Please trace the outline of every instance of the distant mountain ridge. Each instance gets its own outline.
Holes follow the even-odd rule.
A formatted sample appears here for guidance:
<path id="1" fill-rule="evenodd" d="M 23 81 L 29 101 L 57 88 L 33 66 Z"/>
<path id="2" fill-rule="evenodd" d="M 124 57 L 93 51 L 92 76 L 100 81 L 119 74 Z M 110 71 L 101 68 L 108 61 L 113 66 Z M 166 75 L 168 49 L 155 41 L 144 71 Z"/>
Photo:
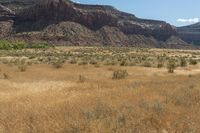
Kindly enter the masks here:
<path id="1" fill-rule="evenodd" d="M 200 23 L 195 23 L 197 24 L 188 25 L 190 26 L 179 27 L 177 28 L 178 34 L 178 36 L 184 40 L 185 41 L 189 43 L 195 44 L 196 45 L 200 45 Z"/>
<path id="2" fill-rule="evenodd" d="M 90 5 L 78 4 L 68 0 L 0 0 L 0 11 L 3 10 L 0 13 L 0 37 L 15 38 L 22 39 L 28 41 L 36 41 L 38 40 L 51 42 L 64 45 L 100 45 L 123 46 L 130 46 L 153 47 L 171 47 L 176 45 L 169 45 L 172 37 L 177 36 L 177 32 L 175 28 L 169 24 L 163 21 L 150 20 L 142 19 L 138 18 L 134 15 L 120 11 L 111 6 L 97 5 Z M 174 37 L 172 43 L 176 43 L 181 47 L 191 47 L 187 43 L 183 43 L 183 41 Z"/>

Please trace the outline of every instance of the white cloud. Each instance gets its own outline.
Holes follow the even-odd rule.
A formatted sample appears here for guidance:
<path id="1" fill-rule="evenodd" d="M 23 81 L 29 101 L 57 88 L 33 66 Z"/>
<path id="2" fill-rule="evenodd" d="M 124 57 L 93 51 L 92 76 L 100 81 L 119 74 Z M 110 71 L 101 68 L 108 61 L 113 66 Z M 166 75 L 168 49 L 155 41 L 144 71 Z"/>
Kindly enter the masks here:
<path id="1" fill-rule="evenodd" d="M 200 20 L 199 18 L 195 18 L 185 19 L 180 18 L 176 20 L 178 21 L 176 22 L 189 23 L 198 23 Z"/>
<path id="2" fill-rule="evenodd" d="M 71 0 L 74 2 L 79 4 L 80 2 L 76 0 Z"/>

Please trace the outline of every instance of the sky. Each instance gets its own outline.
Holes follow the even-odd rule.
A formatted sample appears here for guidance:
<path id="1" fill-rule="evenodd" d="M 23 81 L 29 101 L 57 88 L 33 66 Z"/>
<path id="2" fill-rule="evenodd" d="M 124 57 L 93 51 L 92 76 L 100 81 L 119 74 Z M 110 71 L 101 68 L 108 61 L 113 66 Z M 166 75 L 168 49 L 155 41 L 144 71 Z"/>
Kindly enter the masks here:
<path id="1" fill-rule="evenodd" d="M 181 26 L 188 25 L 199 22 L 200 20 L 200 0 L 73 0 L 78 3 L 87 4 L 94 4 L 107 5 L 111 5 L 120 10 L 126 12 L 131 13 L 135 15 L 140 18 L 163 20 L 173 25 L 177 26 Z"/>

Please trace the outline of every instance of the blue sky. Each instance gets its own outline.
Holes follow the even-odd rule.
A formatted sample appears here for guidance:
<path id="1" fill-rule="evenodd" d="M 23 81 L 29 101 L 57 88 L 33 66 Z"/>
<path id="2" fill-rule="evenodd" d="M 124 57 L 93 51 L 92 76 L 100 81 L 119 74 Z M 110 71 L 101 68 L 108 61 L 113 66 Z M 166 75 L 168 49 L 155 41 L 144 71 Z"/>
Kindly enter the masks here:
<path id="1" fill-rule="evenodd" d="M 173 25 L 179 26 L 188 25 L 200 21 L 200 0 L 73 0 L 80 3 L 91 4 L 96 4 L 111 5 L 122 11 L 128 12 L 133 14 L 137 16 L 137 17 L 144 18 L 152 19 L 163 20 Z"/>

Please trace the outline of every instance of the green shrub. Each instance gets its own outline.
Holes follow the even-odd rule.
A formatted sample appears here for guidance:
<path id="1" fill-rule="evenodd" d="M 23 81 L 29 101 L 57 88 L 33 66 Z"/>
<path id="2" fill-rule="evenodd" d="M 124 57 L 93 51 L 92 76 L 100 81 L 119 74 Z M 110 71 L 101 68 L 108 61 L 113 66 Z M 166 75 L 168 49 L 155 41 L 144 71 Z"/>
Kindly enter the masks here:
<path id="1" fill-rule="evenodd" d="M 126 60 L 122 60 L 120 64 L 120 66 L 130 66 L 131 62 L 132 61 L 128 60 L 124 59 Z"/>
<path id="2" fill-rule="evenodd" d="M 84 60 L 83 60 L 79 62 L 78 61 L 78 65 L 88 65 L 88 62 Z"/>
<path id="3" fill-rule="evenodd" d="M 121 61 L 120 66 L 126 66 L 126 60 L 122 60 L 122 63 Z"/>
<path id="4" fill-rule="evenodd" d="M 69 63 L 72 64 L 76 64 L 77 62 L 78 61 L 74 58 L 73 58 L 69 60 Z"/>
<path id="5" fill-rule="evenodd" d="M 117 63 L 117 61 L 109 59 L 106 59 L 103 64 L 106 65 L 116 65 Z"/>
<path id="6" fill-rule="evenodd" d="M 175 61 L 171 59 L 171 60 L 168 61 L 167 68 L 169 73 L 174 73 L 174 70 L 176 67 Z"/>
<path id="7" fill-rule="evenodd" d="M 49 45 L 51 44 L 41 42 L 37 43 L 33 43 L 27 44 L 27 43 L 23 41 L 18 41 L 17 39 L 17 41 L 1 40 L 0 41 L 0 50 L 10 50 L 15 49 L 13 50 L 18 50 L 26 48 L 33 48 L 38 49 L 42 48 L 45 49 L 51 47 L 53 47 L 53 45 Z"/>
<path id="8" fill-rule="evenodd" d="M 123 79 L 127 77 L 128 75 L 128 74 L 127 70 L 117 70 L 113 72 L 113 75 L 112 79 Z"/>
<path id="9" fill-rule="evenodd" d="M 161 68 L 165 65 L 161 62 L 158 62 L 157 67 L 157 68 Z"/>
<path id="10" fill-rule="evenodd" d="M 187 66 L 187 62 L 185 58 L 180 58 L 180 66 L 183 67 Z"/>
<path id="11" fill-rule="evenodd" d="M 89 64 L 94 65 L 98 64 L 99 63 L 95 60 L 90 60 Z"/>
<path id="12" fill-rule="evenodd" d="M 144 68 L 145 67 L 151 67 L 151 66 L 150 62 L 146 61 L 143 63 Z"/>
<path id="13" fill-rule="evenodd" d="M 47 43 L 40 42 L 38 43 L 32 43 L 28 45 L 28 48 L 43 49 L 46 49 L 54 46 Z"/>
<path id="14" fill-rule="evenodd" d="M 189 62 L 190 65 L 197 65 L 197 61 L 193 59 L 190 59 Z"/>
<path id="15" fill-rule="evenodd" d="M 14 49 L 15 50 L 27 48 L 25 47 L 27 46 L 25 42 L 21 41 L 12 41 L 4 40 L 0 40 L 0 49 L 3 50 L 10 50 Z"/>

